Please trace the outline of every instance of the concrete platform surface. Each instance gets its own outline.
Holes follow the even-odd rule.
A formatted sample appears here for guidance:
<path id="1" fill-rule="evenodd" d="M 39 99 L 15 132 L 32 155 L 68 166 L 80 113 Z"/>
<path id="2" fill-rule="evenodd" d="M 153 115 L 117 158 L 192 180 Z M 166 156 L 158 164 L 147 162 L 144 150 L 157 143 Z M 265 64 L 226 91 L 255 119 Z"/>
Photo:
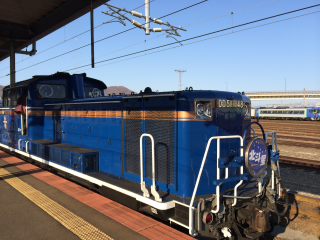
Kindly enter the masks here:
<path id="1" fill-rule="evenodd" d="M 90 235 L 100 233 L 104 235 L 103 239 L 192 239 L 190 236 L 142 214 L 124 206 L 63 178 L 4 152 L 0 151 L 0 226 L 1 240 L 19 239 L 98 239 Z M 85 221 L 85 228 L 78 225 L 74 227 L 68 223 L 76 224 L 80 221 Z M 58 207 L 52 207 L 48 210 L 49 206 L 60 206 Z M 39 203 L 39 199 L 44 201 Z M 56 210 L 62 208 L 66 210 Z M 67 217 L 71 218 L 66 220 Z"/>

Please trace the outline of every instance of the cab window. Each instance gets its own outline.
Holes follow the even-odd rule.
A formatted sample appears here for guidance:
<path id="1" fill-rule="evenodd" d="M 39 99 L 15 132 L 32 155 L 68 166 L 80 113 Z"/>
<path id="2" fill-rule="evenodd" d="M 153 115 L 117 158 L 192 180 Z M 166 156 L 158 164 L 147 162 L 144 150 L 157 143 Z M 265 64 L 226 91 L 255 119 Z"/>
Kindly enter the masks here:
<path id="1" fill-rule="evenodd" d="M 36 87 L 36 97 L 42 99 L 65 99 L 66 97 L 66 89 L 64 85 L 52 84 L 37 84 Z"/>

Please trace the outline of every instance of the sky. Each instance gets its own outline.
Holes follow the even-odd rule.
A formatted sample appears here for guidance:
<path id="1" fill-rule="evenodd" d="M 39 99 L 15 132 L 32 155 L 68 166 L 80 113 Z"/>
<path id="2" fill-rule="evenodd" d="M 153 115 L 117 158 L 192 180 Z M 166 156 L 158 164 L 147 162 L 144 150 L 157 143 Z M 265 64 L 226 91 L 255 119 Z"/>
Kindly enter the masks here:
<path id="1" fill-rule="evenodd" d="M 137 92 L 149 86 L 155 91 L 170 91 L 179 89 L 179 75 L 174 69 L 187 70 L 182 75 L 182 88 L 193 86 L 193 89 L 229 91 L 237 92 L 286 91 L 320 90 L 320 6 L 201 37 L 186 41 L 183 40 L 275 15 L 318 4 L 320 0 L 209 0 L 161 19 L 171 25 L 184 27 L 187 31 L 177 31 L 181 36 L 175 37 L 181 44 L 164 32 L 145 35 L 144 30 L 137 28 L 113 37 L 108 37 L 134 27 L 128 20 L 125 26 L 117 22 L 102 24 L 114 18 L 101 12 L 109 10 L 104 4 L 94 10 L 95 41 L 101 40 L 95 44 L 95 69 L 88 66 L 77 68 L 91 63 L 91 50 L 88 46 L 56 58 L 56 56 L 81 47 L 90 43 L 90 15 L 87 14 L 43 38 L 37 42 L 37 54 L 31 57 L 16 53 L 16 82 L 30 78 L 34 75 L 49 75 L 59 71 L 67 71 L 73 74 L 86 72 L 87 76 L 101 80 L 108 86 L 124 86 Z M 150 0 L 150 17 L 158 18 L 203 1 L 199 0 Z M 131 10 L 143 5 L 144 0 L 110 0 L 109 4 Z M 0 85 L 8 85 L 10 81 L 9 74 L 9 58 L 0 62 Z M 172 43 L 171 45 L 125 57 L 121 56 Z M 252 106 L 281 102 L 279 101 L 255 101 Z M 127 17 L 143 23 L 144 19 L 127 15 Z M 144 6 L 134 10 L 144 14 Z M 151 28 L 166 27 L 151 23 Z M 296 103 L 297 99 L 283 103 Z M 77 34 L 87 32 L 74 38 Z M 51 58 L 52 60 L 40 63 Z"/>

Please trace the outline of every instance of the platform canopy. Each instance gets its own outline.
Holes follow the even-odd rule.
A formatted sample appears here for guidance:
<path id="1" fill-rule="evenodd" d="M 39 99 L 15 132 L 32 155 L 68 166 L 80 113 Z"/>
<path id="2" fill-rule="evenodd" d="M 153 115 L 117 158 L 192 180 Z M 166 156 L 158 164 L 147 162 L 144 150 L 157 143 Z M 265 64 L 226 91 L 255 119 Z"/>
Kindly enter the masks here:
<path id="1" fill-rule="evenodd" d="M 19 51 L 56 30 L 60 28 L 85 14 L 91 11 L 91 1 L 94 9 L 95 8 L 110 0 L 9 0 L 5 1 L 0 1 L 0 62 L 10 56 L 10 43 L 13 39 L 15 42 L 15 51 Z"/>

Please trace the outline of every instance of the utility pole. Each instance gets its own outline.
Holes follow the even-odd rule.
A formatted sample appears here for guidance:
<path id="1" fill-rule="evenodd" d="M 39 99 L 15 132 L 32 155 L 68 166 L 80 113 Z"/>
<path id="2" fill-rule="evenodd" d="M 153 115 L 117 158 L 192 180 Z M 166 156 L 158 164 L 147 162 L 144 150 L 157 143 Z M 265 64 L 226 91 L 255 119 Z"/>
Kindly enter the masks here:
<path id="1" fill-rule="evenodd" d="M 304 89 L 304 105 L 303 103 L 304 107 L 306 106 L 305 103 L 305 87 Z"/>
<path id="2" fill-rule="evenodd" d="M 182 90 L 181 85 L 181 74 L 184 72 L 186 72 L 186 70 L 174 70 L 175 72 L 179 72 L 179 91 L 181 91 Z"/>
<path id="3" fill-rule="evenodd" d="M 93 5 L 92 0 L 91 1 L 90 17 L 91 31 L 91 62 L 92 68 L 96 67 L 94 65 L 94 24 L 93 20 L 94 22 L 93 15 Z"/>
<path id="4" fill-rule="evenodd" d="M 146 35 L 150 35 L 150 7 L 149 0 L 145 0 L 145 33 Z"/>
<path id="5" fill-rule="evenodd" d="M 14 87 L 15 85 L 15 71 L 16 73 L 15 68 L 15 42 L 13 39 L 10 43 L 10 87 Z"/>

